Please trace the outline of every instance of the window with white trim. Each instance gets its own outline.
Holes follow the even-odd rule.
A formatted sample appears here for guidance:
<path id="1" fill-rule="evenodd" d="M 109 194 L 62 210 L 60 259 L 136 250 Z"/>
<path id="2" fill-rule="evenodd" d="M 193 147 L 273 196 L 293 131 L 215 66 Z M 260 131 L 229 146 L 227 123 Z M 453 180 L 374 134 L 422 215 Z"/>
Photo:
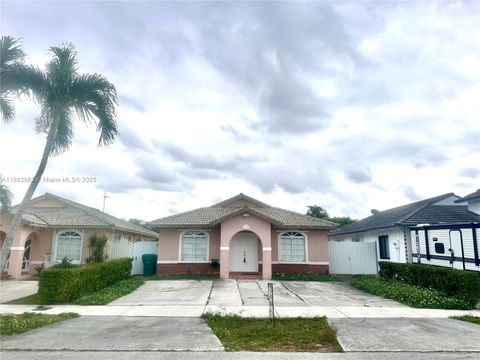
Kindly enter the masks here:
<path id="1" fill-rule="evenodd" d="M 74 262 L 79 263 L 81 262 L 81 258 L 83 238 L 82 234 L 76 231 L 70 230 L 58 234 L 56 238 L 56 243 L 55 262 L 59 262 L 66 257 Z"/>
<path id="2" fill-rule="evenodd" d="M 182 234 L 181 241 L 181 261 L 207 261 L 208 247 L 208 237 L 205 232 L 197 231 L 187 231 Z"/>
<path id="3" fill-rule="evenodd" d="M 280 235 L 279 240 L 279 262 L 306 262 L 306 255 L 305 236 L 298 232 L 285 232 Z"/>

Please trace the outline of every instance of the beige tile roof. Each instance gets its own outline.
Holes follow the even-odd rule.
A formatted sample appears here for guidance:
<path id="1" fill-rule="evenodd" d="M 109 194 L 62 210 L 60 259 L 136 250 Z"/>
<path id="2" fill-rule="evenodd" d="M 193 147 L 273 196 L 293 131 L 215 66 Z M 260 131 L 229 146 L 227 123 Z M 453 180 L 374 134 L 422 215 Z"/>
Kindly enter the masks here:
<path id="1" fill-rule="evenodd" d="M 102 212 L 101 211 L 61 197 L 52 194 L 46 193 L 47 194 L 31 200 L 35 202 L 42 199 L 51 199 L 59 203 L 59 207 L 39 207 L 29 206 L 23 216 L 24 222 L 30 225 L 40 227 L 71 227 L 110 228 L 114 227 L 115 229 L 151 237 L 158 237 L 158 234 L 153 231 L 149 230 L 137 225 Z M 17 207 L 13 207 L 12 212 L 15 212 Z"/>
<path id="2" fill-rule="evenodd" d="M 265 204 L 262 207 L 258 206 L 258 201 L 251 206 L 237 207 L 228 207 L 229 202 L 235 201 L 242 197 L 250 201 L 251 197 L 241 194 L 229 199 L 221 202 L 210 207 L 205 207 L 169 216 L 152 221 L 149 225 L 153 228 L 172 227 L 186 226 L 211 227 L 216 225 L 222 221 L 234 216 L 245 213 L 249 213 L 271 222 L 275 227 L 286 228 L 292 227 L 305 228 L 334 229 L 339 225 L 328 221 L 287 210 L 270 206 Z"/>

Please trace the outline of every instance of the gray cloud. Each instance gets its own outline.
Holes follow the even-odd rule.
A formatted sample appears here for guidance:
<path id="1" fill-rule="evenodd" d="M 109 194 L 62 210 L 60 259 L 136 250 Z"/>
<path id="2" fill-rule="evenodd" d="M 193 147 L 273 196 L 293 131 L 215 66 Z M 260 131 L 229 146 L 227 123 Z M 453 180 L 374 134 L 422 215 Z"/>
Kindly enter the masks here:
<path id="1" fill-rule="evenodd" d="M 478 177 L 480 174 L 480 169 L 478 168 L 464 168 L 460 170 L 459 173 L 460 176 L 474 179 Z"/>
<path id="2" fill-rule="evenodd" d="M 369 169 L 349 169 L 351 170 L 347 170 L 347 178 L 353 182 L 358 184 L 363 183 L 367 183 L 372 181 L 372 177 L 370 172 Z"/>

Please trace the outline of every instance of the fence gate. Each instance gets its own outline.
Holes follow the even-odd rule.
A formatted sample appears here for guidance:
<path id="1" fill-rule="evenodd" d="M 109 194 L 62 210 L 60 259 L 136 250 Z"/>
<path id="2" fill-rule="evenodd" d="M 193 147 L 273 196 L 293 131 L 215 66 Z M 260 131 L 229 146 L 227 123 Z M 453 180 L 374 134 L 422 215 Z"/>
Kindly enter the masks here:
<path id="1" fill-rule="evenodd" d="M 128 257 L 133 258 L 131 275 L 143 274 L 143 270 L 142 255 L 147 254 L 157 254 L 158 248 L 158 241 L 138 241 L 134 242 L 125 238 L 111 240 L 109 247 L 109 259 L 115 259 L 124 257 Z"/>
<path id="2" fill-rule="evenodd" d="M 378 270 L 377 265 L 378 267 L 376 244 L 375 242 L 366 242 L 328 241 L 329 255 L 329 272 L 332 274 L 377 274 Z"/>

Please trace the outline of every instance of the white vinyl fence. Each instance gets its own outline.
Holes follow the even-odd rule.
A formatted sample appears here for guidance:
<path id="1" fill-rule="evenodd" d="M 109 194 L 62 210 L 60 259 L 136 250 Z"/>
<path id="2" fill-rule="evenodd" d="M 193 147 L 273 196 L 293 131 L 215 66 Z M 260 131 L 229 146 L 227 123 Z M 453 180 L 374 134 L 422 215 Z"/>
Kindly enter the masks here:
<path id="1" fill-rule="evenodd" d="M 109 251 L 109 259 L 115 259 L 124 257 L 128 257 L 133 258 L 131 275 L 143 274 L 143 270 L 142 255 L 147 254 L 157 254 L 158 248 L 158 241 L 134 241 L 124 238 L 114 239 L 110 242 Z"/>
<path id="2" fill-rule="evenodd" d="M 377 274 L 378 270 L 377 265 L 378 267 L 376 248 L 376 243 L 372 242 L 351 242 L 343 241 L 339 242 L 335 241 L 328 241 L 329 253 L 329 272 L 332 274 Z"/>

